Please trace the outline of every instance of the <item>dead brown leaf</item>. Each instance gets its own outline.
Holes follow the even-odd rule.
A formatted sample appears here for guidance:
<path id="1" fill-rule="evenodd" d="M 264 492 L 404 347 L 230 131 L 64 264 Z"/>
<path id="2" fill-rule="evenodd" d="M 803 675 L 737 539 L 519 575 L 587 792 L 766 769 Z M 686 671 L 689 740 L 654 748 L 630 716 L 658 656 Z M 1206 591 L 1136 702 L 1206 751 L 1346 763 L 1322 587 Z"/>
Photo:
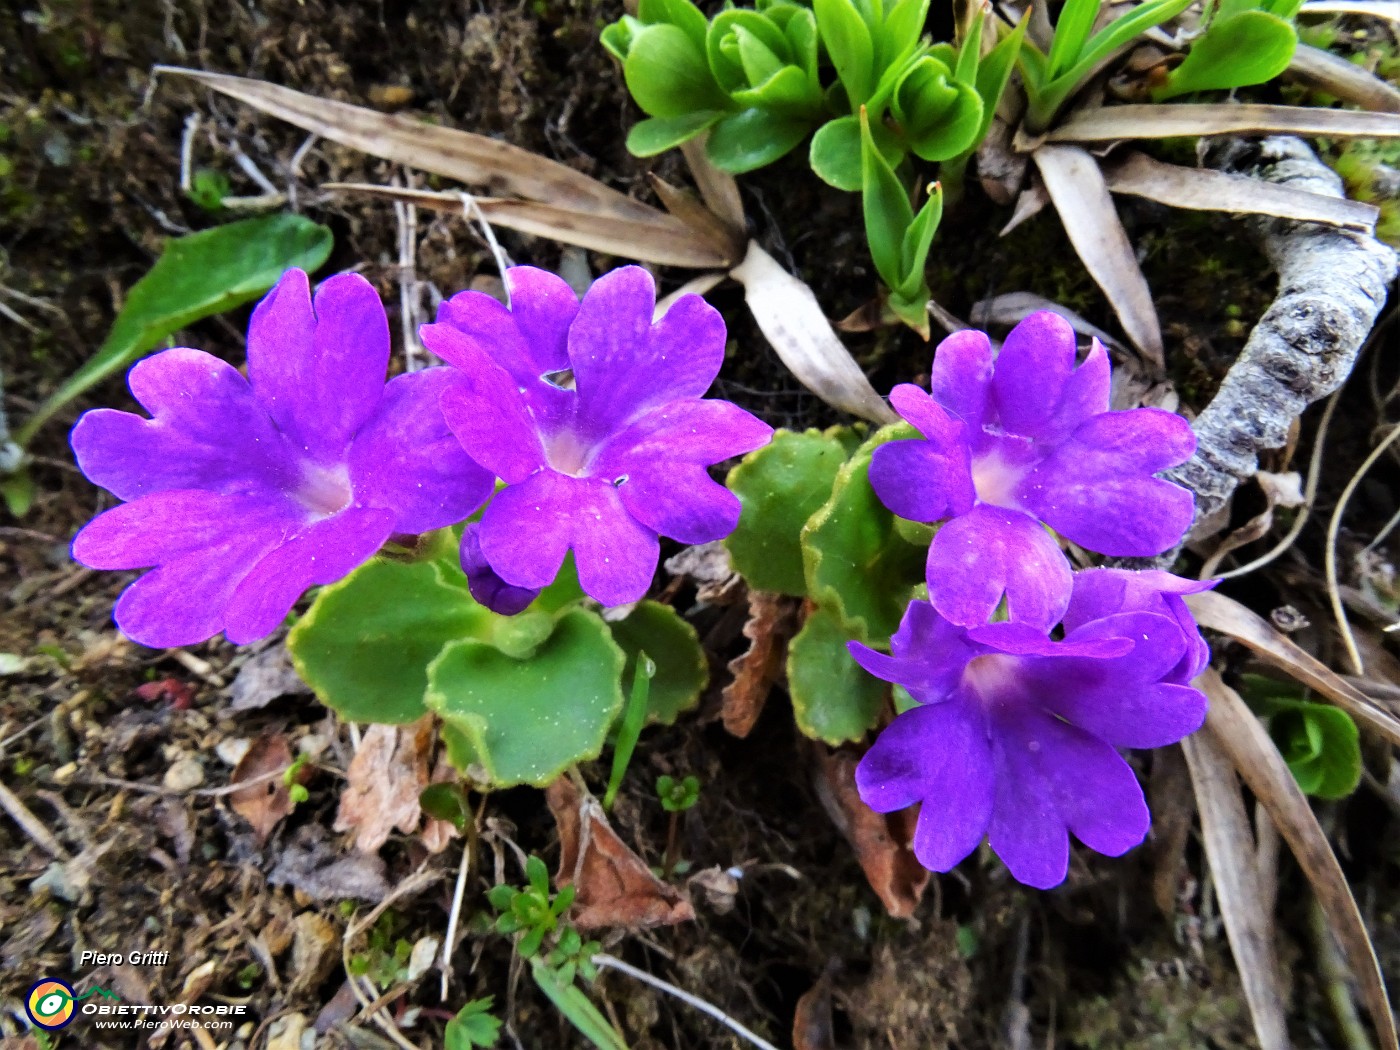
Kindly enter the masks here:
<path id="1" fill-rule="evenodd" d="M 798 1001 L 794 1015 L 792 1036 L 793 1050 L 837 1050 L 832 1011 L 832 998 L 831 975 L 827 970 L 818 980 Z"/>
<path id="2" fill-rule="evenodd" d="M 1286 1012 L 1277 961 L 1274 924 L 1263 903 L 1270 897 L 1262 885 L 1254 847 L 1254 838 L 1236 772 L 1229 758 L 1210 733 L 1198 733 L 1182 741 L 1200 814 L 1203 841 L 1227 933 L 1240 976 L 1261 1050 L 1288 1050 Z"/>
<path id="3" fill-rule="evenodd" d="M 288 787 L 281 777 L 269 775 L 286 771 L 293 763 L 293 757 L 286 739 L 281 733 L 267 732 L 255 739 L 235 768 L 231 777 L 231 784 L 258 781 L 230 794 L 229 801 L 230 807 L 253 827 L 258 844 L 262 845 L 276 827 L 293 809 Z"/>
<path id="4" fill-rule="evenodd" d="M 575 885 L 576 895 L 571 918 L 581 930 L 605 927 L 648 928 L 693 920 L 696 916 L 690 901 L 679 889 L 658 879 L 636 853 L 624 844 L 611 827 L 599 802 L 581 791 L 568 776 L 557 778 L 546 790 L 546 800 L 559 828 L 562 855 L 556 881 L 560 886 Z"/>
<path id="5" fill-rule="evenodd" d="M 1302 791 L 1262 724 L 1214 669 L 1207 669 L 1195 682 L 1211 698 L 1205 729 L 1228 757 L 1281 834 L 1308 879 L 1330 927 L 1340 945 L 1363 1001 L 1379 1036 L 1383 1050 L 1400 1050 L 1400 1046 L 1383 978 L 1373 946 L 1340 864 Z"/>
<path id="6" fill-rule="evenodd" d="M 744 739 L 752 730 L 760 716 L 773 686 L 782 668 L 787 646 L 797 628 L 798 601 L 772 592 L 750 591 L 748 597 L 749 615 L 742 631 L 752 644 L 747 651 L 730 662 L 728 668 L 735 678 L 723 689 L 721 716 L 725 729 L 734 736 Z"/>
<path id="7" fill-rule="evenodd" d="M 1106 183 L 1111 192 L 1148 198 L 1177 208 L 1263 215 L 1326 224 L 1369 234 L 1373 232 L 1379 211 L 1374 205 L 1295 189 L 1288 186 L 1220 171 L 1163 163 L 1135 150 L 1104 165 Z"/>
<path id="8" fill-rule="evenodd" d="M 243 711 L 261 708 L 281 696 L 310 695 L 312 691 L 297 675 L 285 645 L 278 643 L 254 655 L 241 667 L 229 688 L 231 711 Z"/>
<path id="9" fill-rule="evenodd" d="M 1261 104 L 1213 103 L 1173 104 L 1131 104 L 1081 109 L 1046 134 L 1046 141 L 1084 143 L 1139 139 L 1155 139 L 1234 134 L 1289 134 L 1305 137 L 1352 138 L 1388 138 L 1400 135 L 1400 114 Z"/>
<path id="10" fill-rule="evenodd" d="M 407 834 L 416 829 L 422 813 L 418 798 L 429 783 L 429 764 L 434 742 L 433 716 L 428 715 L 411 724 L 400 726 L 376 724 L 369 727 L 347 770 L 347 785 L 341 797 L 334 828 L 337 832 L 356 831 L 355 845 L 361 852 L 374 853 L 385 843 L 394 829 Z"/>
<path id="11" fill-rule="evenodd" d="M 1136 254 L 1121 223 L 1097 160 L 1087 151 L 1077 146 L 1043 145 L 1032 154 L 1050 198 L 1079 257 L 1112 306 L 1126 334 L 1159 376 L 1165 371 L 1162 335 L 1151 292 L 1138 264 Z"/>
<path id="12" fill-rule="evenodd" d="M 855 782 L 855 770 L 861 756 L 849 749 L 833 750 L 814 744 L 816 789 L 823 808 L 854 849 L 868 881 L 892 917 L 907 918 L 912 916 L 930 881 L 930 873 L 915 857 L 910 846 L 916 821 L 916 811 L 912 808 L 889 814 L 877 814 L 860 799 Z"/>
<path id="13" fill-rule="evenodd" d="M 751 242 L 742 264 L 732 270 L 731 275 L 744 286 L 747 307 L 776 353 L 797 380 L 832 407 L 881 424 L 899 421 L 898 417 L 875 390 L 859 364 L 837 336 L 808 284 L 788 272 L 755 242 Z"/>
<path id="14" fill-rule="evenodd" d="M 1264 619 L 1234 600 L 1216 592 L 1205 592 L 1187 597 L 1187 602 L 1199 626 L 1228 635 L 1243 644 L 1265 661 L 1283 670 L 1298 681 L 1316 690 L 1359 722 L 1393 744 L 1400 745 L 1400 721 L 1275 629 Z"/>

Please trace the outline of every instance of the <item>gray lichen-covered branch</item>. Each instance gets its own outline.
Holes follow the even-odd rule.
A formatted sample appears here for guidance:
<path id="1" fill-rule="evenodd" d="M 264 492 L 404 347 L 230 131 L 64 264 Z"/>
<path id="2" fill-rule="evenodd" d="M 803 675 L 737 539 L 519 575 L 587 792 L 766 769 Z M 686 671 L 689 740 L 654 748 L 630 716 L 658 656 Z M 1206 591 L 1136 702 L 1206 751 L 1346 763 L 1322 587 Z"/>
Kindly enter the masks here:
<path id="1" fill-rule="evenodd" d="M 1322 226 L 1279 219 L 1253 220 L 1250 225 L 1279 276 L 1279 295 L 1255 328 L 1216 394 L 1194 423 L 1199 445 L 1193 459 L 1164 475 L 1196 493 L 1197 522 L 1225 507 L 1237 486 L 1257 473 L 1259 452 L 1284 445 L 1291 425 L 1309 404 L 1334 392 L 1350 374 L 1359 351 L 1372 330 L 1398 268 L 1395 252 L 1372 237 Z M 1224 139 L 1206 145 L 1206 163 L 1221 170 L 1330 196 L 1343 196 L 1341 180 L 1301 140 L 1291 137 L 1272 137 L 1260 140 Z"/>

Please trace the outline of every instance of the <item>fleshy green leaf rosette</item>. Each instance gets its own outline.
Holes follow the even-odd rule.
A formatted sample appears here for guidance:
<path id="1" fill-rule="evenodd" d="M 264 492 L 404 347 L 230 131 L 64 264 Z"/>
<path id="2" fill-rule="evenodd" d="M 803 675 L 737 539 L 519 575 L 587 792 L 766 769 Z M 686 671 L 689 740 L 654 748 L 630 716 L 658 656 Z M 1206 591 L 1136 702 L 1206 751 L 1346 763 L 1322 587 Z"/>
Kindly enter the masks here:
<path id="1" fill-rule="evenodd" d="M 886 693 L 883 683 L 849 670 L 848 640 L 885 647 L 907 604 L 922 583 L 928 536 L 903 528 L 876 497 L 867 480 L 873 449 L 887 441 L 908 436 L 907 426 L 899 423 L 867 437 L 863 428 L 835 427 L 825 431 L 778 431 L 769 445 L 750 454 L 731 473 L 727 482 L 744 506 L 739 526 L 725 542 L 736 569 L 756 588 L 807 598 L 813 604 L 787 655 L 788 684 L 798 728 L 807 736 L 833 744 L 859 739 L 877 724 Z"/>
<path id="2" fill-rule="evenodd" d="M 649 601 L 639 603 L 626 617 L 607 623 L 582 596 L 568 562 L 559 579 L 525 611 L 513 617 L 497 615 L 474 601 L 454 564 L 455 546 L 450 529 L 428 541 L 424 558 L 412 562 L 376 559 L 334 585 L 325 587 L 289 635 L 288 646 L 298 672 L 324 703 L 348 721 L 411 723 L 430 711 L 441 717 L 449 758 L 458 769 L 482 776 L 493 786 L 545 785 L 570 766 L 599 756 L 622 707 L 639 651 L 645 651 L 658 665 L 648 705 L 648 721 L 668 724 L 696 703 L 708 679 L 708 666 L 694 629 L 668 606 Z"/>

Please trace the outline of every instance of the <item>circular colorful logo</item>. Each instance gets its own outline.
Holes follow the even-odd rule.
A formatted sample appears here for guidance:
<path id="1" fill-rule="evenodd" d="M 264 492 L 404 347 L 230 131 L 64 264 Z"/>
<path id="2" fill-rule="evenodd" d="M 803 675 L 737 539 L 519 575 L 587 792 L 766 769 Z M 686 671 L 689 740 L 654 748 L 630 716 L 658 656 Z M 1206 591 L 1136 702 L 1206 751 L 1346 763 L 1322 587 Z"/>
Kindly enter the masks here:
<path id="1" fill-rule="evenodd" d="M 64 981 L 52 978 L 43 978 L 31 987 L 26 1000 L 26 1011 L 31 1021 L 42 1030 L 57 1030 L 63 1028 L 71 1022 L 75 1013 L 75 993 L 72 987 Z"/>

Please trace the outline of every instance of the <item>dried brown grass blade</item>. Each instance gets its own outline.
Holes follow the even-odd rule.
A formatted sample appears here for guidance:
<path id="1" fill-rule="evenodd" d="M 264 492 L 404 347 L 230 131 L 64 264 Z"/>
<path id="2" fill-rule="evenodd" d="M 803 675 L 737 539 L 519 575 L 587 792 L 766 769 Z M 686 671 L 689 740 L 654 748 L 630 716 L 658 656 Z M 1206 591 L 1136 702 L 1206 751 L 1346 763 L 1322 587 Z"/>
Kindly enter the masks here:
<path id="1" fill-rule="evenodd" d="M 313 96 L 263 81 L 172 66 L 156 66 L 156 72 L 182 75 L 313 133 L 383 159 L 491 189 L 495 194 L 506 193 L 571 208 L 642 219 L 655 210 L 561 163 L 490 137 L 427 123 L 405 115 L 387 113 Z"/>
<path id="2" fill-rule="evenodd" d="M 1352 716 L 1356 721 L 1395 745 L 1400 745 L 1400 722 L 1357 689 L 1273 628 L 1267 621 L 1233 599 L 1214 592 L 1207 592 L 1187 597 L 1187 601 L 1199 626 L 1233 637 L 1267 662 L 1281 669 L 1301 683 L 1315 690 Z"/>
<path id="3" fill-rule="evenodd" d="M 1207 103 L 1203 104 L 1170 104 L 1117 105 L 1079 111 L 1045 135 L 1045 141 L 1078 143 L 1233 134 L 1261 135 L 1275 133 L 1342 138 L 1357 137 L 1386 138 L 1400 136 L 1400 114 L 1258 104 Z"/>
<path id="4" fill-rule="evenodd" d="M 1369 234 L 1373 232 L 1380 210 L 1369 204 L 1292 189 L 1287 186 L 1217 171 L 1163 163 L 1138 152 L 1131 152 L 1121 159 L 1106 164 L 1102 167 L 1109 191 L 1148 198 L 1177 208 L 1263 215 L 1331 225 Z"/>
<path id="5" fill-rule="evenodd" d="M 1205 852 L 1213 876 L 1227 935 L 1235 958 L 1261 1050 L 1288 1050 L 1285 1007 L 1277 963 L 1273 922 L 1263 905 L 1268 895 L 1260 885 L 1260 875 L 1253 847 L 1253 835 L 1234 765 L 1210 734 L 1200 733 L 1181 741 L 1199 810 Z"/>
<path id="6" fill-rule="evenodd" d="M 1120 221 L 1097 160 L 1080 147 L 1044 145 L 1032 154 L 1048 193 L 1083 264 L 1104 293 L 1117 314 L 1127 335 L 1159 375 L 1165 371 L 1162 335 L 1151 292 L 1137 262 L 1135 252 Z"/>
<path id="7" fill-rule="evenodd" d="M 384 159 L 489 189 L 493 213 L 487 219 L 513 229 L 631 258 L 681 266 L 707 268 L 732 266 L 740 246 L 735 238 L 728 253 L 707 242 L 704 232 L 553 160 L 493 138 L 310 95 L 257 80 L 162 65 L 157 71 L 189 77 L 212 89 L 318 135 Z M 523 200 L 500 199 L 501 195 L 517 196 Z"/>
<path id="8" fill-rule="evenodd" d="M 761 330 L 789 370 L 806 387 L 830 405 L 864 419 L 883 424 L 898 421 L 898 417 L 879 395 L 835 332 L 808 285 L 786 271 L 755 242 L 750 242 L 744 261 L 730 275 L 744 285 L 747 304 Z"/>
<path id="9" fill-rule="evenodd" d="M 655 210 L 647 220 L 603 216 L 531 201 L 485 197 L 471 197 L 483 217 L 492 224 L 624 257 L 689 268 L 729 268 L 734 258 L 677 218 Z M 321 189 L 357 193 L 382 199 L 403 201 L 437 211 L 462 212 L 467 204 L 463 194 L 358 183 L 327 183 Z"/>
<path id="10" fill-rule="evenodd" d="M 708 132 L 682 143 L 681 150 L 685 157 L 702 198 L 710 210 L 738 237 L 742 239 L 746 231 L 747 221 L 737 183 L 733 176 L 715 166 L 710 160 L 704 147 Z"/>
<path id="11" fill-rule="evenodd" d="M 652 186 L 661 202 L 668 212 L 691 229 L 699 236 L 712 244 L 732 262 L 742 256 L 745 243 L 743 236 L 737 233 L 693 194 L 688 191 L 672 185 L 653 172 L 649 177 Z"/>
<path id="12" fill-rule="evenodd" d="M 1393 113 L 1400 113 L 1400 91 L 1392 85 L 1343 57 L 1305 44 L 1299 43 L 1287 71 L 1287 75 L 1310 86 L 1371 111 Z M 1400 12 L 1400 2 L 1392 6 Z"/>
<path id="13" fill-rule="evenodd" d="M 1205 730 L 1227 755 L 1285 840 L 1307 877 L 1341 947 L 1384 1050 L 1400 1050 L 1381 969 L 1358 908 L 1337 859 L 1307 801 L 1265 729 L 1234 690 L 1227 686 L 1216 671 L 1209 669 L 1195 680 L 1211 699 Z"/>

